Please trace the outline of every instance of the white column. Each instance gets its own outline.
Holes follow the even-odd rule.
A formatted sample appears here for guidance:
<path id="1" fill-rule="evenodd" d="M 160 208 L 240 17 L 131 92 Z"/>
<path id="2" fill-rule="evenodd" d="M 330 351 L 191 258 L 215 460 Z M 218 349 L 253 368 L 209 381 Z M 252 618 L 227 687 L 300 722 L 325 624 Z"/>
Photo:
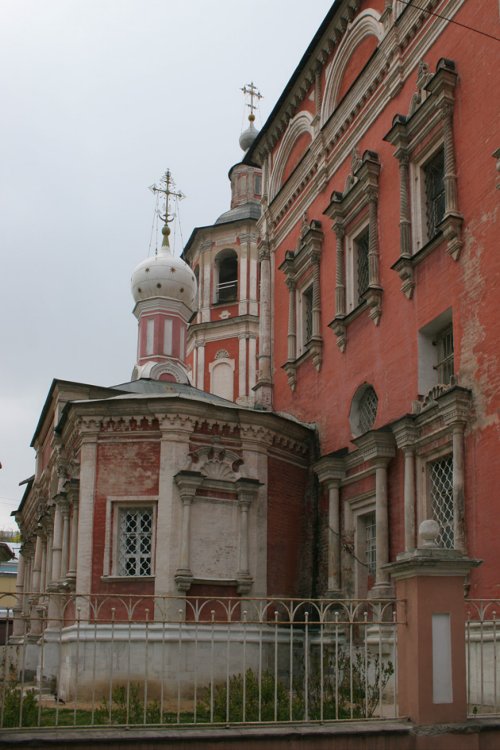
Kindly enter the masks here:
<path id="1" fill-rule="evenodd" d="M 253 389 L 256 383 L 256 336 L 250 336 L 248 340 L 248 392 L 249 398 L 253 400 Z"/>
<path id="2" fill-rule="evenodd" d="M 405 462 L 404 475 L 404 519 L 405 523 L 404 527 L 405 535 L 405 551 L 412 551 L 415 547 L 415 450 L 412 448 L 404 448 L 404 455 Z"/>
<path id="3" fill-rule="evenodd" d="M 389 562 L 389 535 L 388 512 L 387 483 L 387 465 L 385 461 L 376 465 L 375 473 L 376 493 L 376 567 L 375 586 L 380 587 L 385 587 L 389 585 L 389 573 L 383 569 L 383 566 Z"/>
<path id="4" fill-rule="evenodd" d="M 97 430 L 89 429 L 82 434 L 82 440 L 80 452 L 80 487 L 78 509 L 78 529 L 76 575 L 76 594 L 90 594 L 92 577 L 93 527 L 95 490 L 97 460 Z M 83 619 L 88 611 L 85 600 L 78 601 L 82 614 Z"/>
<path id="5" fill-rule="evenodd" d="M 41 589 L 41 579 L 42 557 L 42 539 L 41 534 L 37 534 L 36 539 L 35 548 L 35 552 L 33 570 L 33 593 L 39 593 Z"/>
<path id="6" fill-rule="evenodd" d="M 47 584 L 46 580 L 47 576 L 47 538 L 44 530 L 44 534 L 42 538 L 42 557 L 40 579 L 40 589 L 41 593 L 45 593 Z"/>
<path id="7" fill-rule="evenodd" d="M 329 526 L 328 533 L 328 592 L 330 596 L 339 593 L 341 588 L 340 575 L 340 509 L 339 505 L 340 495 L 339 480 L 334 480 L 328 483 L 329 508 L 328 519 Z"/>
<path id="8" fill-rule="evenodd" d="M 204 381 L 205 359 L 205 352 L 204 343 L 197 343 L 196 345 L 197 349 L 197 364 L 196 383 L 196 387 L 201 390 L 204 390 Z"/>
<path id="9" fill-rule="evenodd" d="M 61 569 L 62 541 L 62 511 L 60 502 L 56 502 L 54 516 L 52 558 L 51 581 L 56 584 L 59 581 Z"/>
<path id="10" fill-rule="evenodd" d="M 239 399 L 245 398 L 247 394 L 247 340 L 245 335 L 241 335 L 239 338 L 239 376 L 238 395 Z"/>
<path id="11" fill-rule="evenodd" d="M 62 516 L 62 542 L 61 557 L 60 578 L 65 580 L 68 571 L 69 551 L 69 544 L 70 520 L 69 516 L 70 512 L 69 503 L 67 500 L 62 504 L 61 510 Z"/>
<path id="12" fill-rule="evenodd" d="M 76 579 L 77 552 L 78 542 L 78 500 L 75 496 L 73 499 L 72 506 L 71 528 L 70 541 L 69 568 L 67 574 L 68 578 Z"/>

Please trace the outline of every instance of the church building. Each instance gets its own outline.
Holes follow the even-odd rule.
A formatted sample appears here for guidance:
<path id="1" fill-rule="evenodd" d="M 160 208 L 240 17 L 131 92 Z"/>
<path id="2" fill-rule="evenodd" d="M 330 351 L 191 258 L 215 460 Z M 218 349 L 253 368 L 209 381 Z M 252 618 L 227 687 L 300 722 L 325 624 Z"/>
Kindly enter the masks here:
<path id="1" fill-rule="evenodd" d="M 500 403 L 499 324 L 495 302 L 500 275 L 498 246 L 500 138 L 498 101 L 491 93 L 498 74 L 498 44 L 485 38 L 477 55 L 478 39 L 471 30 L 500 24 L 496 0 L 408 0 L 335 0 L 260 133 L 252 122 L 257 89 L 250 83 L 251 125 L 240 137 L 244 158 L 230 169 L 231 205 L 212 225 L 195 228 L 179 259 L 169 247 L 170 200 L 176 190 L 169 171 L 158 189 L 166 199 L 162 248 L 133 271 L 132 290 L 138 322 L 138 353 L 131 381 L 106 388 L 54 379 L 35 432 L 36 473 L 28 482 L 16 516 L 23 534 L 14 638 L 34 645 L 27 659 L 35 673 L 41 641 L 45 643 L 45 668 L 69 692 L 73 672 L 60 656 L 61 630 L 76 614 L 65 608 L 65 594 L 76 594 L 81 620 L 93 622 L 93 595 L 141 596 L 133 616 L 139 622 L 156 615 L 154 597 L 173 596 L 183 619 L 190 620 L 189 598 L 290 597 L 345 599 L 390 599 L 394 592 L 387 565 L 418 545 L 419 523 L 432 517 L 440 526 L 439 545 L 485 561 L 467 578 L 470 597 L 495 597 L 498 592 L 498 513 Z M 41 617 L 49 593 L 49 612 Z"/>

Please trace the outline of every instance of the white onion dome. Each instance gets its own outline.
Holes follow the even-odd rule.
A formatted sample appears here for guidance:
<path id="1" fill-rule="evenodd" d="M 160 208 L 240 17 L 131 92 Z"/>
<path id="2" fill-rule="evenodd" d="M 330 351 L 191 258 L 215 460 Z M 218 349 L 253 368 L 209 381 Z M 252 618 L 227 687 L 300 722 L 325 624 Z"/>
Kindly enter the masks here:
<path id="1" fill-rule="evenodd" d="M 255 128 L 254 123 L 255 116 L 253 114 L 249 116 L 250 124 L 246 130 L 241 133 L 239 140 L 239 145 L 245 153 L 250 147 L 253 143 L 259 132 L 259 130 Z"/>
<path id="2" fill-rule="evenodd" d="M 131 291 L 136 303 L 149 299 L 160 297 L 182 302 L 190 309 L 194 311 L 197 289 L 197 283 L 194 273 L 184 260 L 173 255 L 168 242 L 169 229 L 166 225 L 163 229 L 164 238 L 162 246 L 156 255 L 148 257 L 137 266 L 133 272 L 131 280 Z"/>

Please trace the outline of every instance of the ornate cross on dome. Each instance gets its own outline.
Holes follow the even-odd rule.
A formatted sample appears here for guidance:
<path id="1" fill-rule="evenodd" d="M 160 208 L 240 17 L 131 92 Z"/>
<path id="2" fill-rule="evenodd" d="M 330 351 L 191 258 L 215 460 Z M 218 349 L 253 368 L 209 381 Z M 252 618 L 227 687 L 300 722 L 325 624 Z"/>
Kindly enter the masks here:
<path id="1" fill-rule="evenodd" d="M 252 81 L 249 85 L 244 85 L 241 89 L 244 94 L 250 96 L 250 103 L 246 103 L 250 110 L 249 120 L 254 122 L 255 118 L 254 110 L 257 108 L 257 104 L 253 102 L 256 98 L 257 102 L 264 97 L 262 95 L 259 91 L 255 85 Z"/>
<path id="2" fill-rule="evenodd" d="M 176 198 L 181 201 L 185 196 L 181 191 L 177 191 L 173 178 L 169 169 L 167 170 L 161 179 L 159 185 L 154 184 L 150 188 L 153 193 L 162 193 L 165 197 L 165 211 L 164 216 L 160 214 L 160 218 L 165 222 L 165 225 L 172 222 L 174 218 L 174 216 L 170 209 L 170 202 L 172 198 Z"/>

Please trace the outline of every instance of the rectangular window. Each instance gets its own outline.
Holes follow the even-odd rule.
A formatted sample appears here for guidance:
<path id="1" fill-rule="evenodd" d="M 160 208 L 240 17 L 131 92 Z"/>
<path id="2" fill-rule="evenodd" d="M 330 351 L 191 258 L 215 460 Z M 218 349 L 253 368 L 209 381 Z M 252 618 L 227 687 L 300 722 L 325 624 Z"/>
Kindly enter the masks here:
<path id="1" fill-rule="evenodd" d="M 368 288 L 369 284 L 369 261 L 368 257 L 369 249 L 369 231 L 368 228 L 354 240 L 356 269 L 356 292 L 357 304 L 362 303 L 362 297 Z"/>
<path id="2" fill-rule="evenodd" d="M 438 233 L 438 226 L 445 214 L 444 166 L 444 149 L 440 148 L 436 154 L 425 164 L 423 168 L 425 187 L 426 233 L 428 242 Z"/>
<path id="3" fill-rule="evenodd" d="M 428 476 L 432 516 L 441 528 L 441 532 L 438 538 L 438 545 L 447 549 L 454 549 L 454 514 L 453 491 L 453 457 L 450 455 L 432 462 L 428 465 Z"/>
<path id="4" fill-rule="evenodd" d="M 371 576 L 375 576 L 376 570 L 376 531 L 375 512 L 371 512 L 364 517 L 365 531 L 365 560 L 368 570 L 368 574 Z"/>
<path id="5" fill-rule="evenodd" d="M 173 321 L 170 319 L 166 319 L 164 322 L 164 355 L 172 355 L 172 339 Z"/>
<path id="6" fill-rule="evenodd" d="M 454 352 L 453 329 L 451 325 L 438 333 L 433 343 L 437 350 L 437 363 L 434 368 L 437 372 L 439 384 L 449 384 L 454 373 Z"/>
<path id="7" fill-rule="evenodd" d="M 154 319 L 151 318 L 147 320 L 146 335 L 146 354 L 149 355 L 153 353 L 154 347 L 154 331 L 155 323 Z"/>
<path id="8" fill-rule="evenodd" d="M 313 287 L 311 286 L 302 294 L 303 316 L 303 344 L 306 345 L 310 340 L 312 336 L 312 319 L 313 297 Z"/>
<path id="9" fill-rule="evenodd" d="M 138 508 L 127 507 L 119 509 L 118 552 L 118 575 L 125 576 L 152 576 L 152 544 L 153 522 L 153 511 L 152 507 L 144 508 Z"/>

